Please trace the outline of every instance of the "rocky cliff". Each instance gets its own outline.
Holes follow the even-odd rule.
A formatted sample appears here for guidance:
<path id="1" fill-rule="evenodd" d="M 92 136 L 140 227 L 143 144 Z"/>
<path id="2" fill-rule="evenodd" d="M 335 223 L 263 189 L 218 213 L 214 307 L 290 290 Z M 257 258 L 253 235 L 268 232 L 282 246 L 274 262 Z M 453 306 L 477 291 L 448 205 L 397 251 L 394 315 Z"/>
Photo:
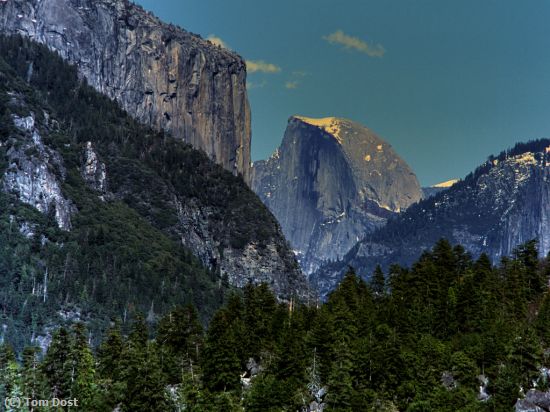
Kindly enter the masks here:
<path id="1" fill-rule="evenodd" d="M 408 265 L 418 258 L 424 250 L 431 248 L 437 240 L 443 237 L 456 244 L 460 244 L 475 257 L 485 252 L 496 264 L 502 257 L 511 255 L 517 246 L 535 238 L 538 242 L 539 255 L 546 256 L 550 249 L 550 141 L 545 139 L 519 145 L 495 157 L 491 156 L 488 161 L 462 180 L 429 198 L 418 203 L 361 241 L 339 262 L 321 268 L 314 277 L 325 292 L 334 286 L 348 265 L 352 265 L 364 276 L 370 276 L 377 263 L 387 268 L 392 263 Z"/>
<path id="2" fill-rule="evenodd" d="M 176 305 L 194 303 L 205 322 L 231 289 L 251 283 L 266 282 L 280 300 L 298 299 L 305 300 L 313 295 L 275 218 L 239 176 L 235 176 L 189 145 L 144 126 L 133 119 L 114 102 L 79 80 L 76 69 L 45 47 L 20 36 L 0 37 L 0 284 L 13 286 L 0 288 L 0 301 L 8 319 L 6 339 L 20 347 L 47 337 L 52 327 L 78 320 L 93 324 L 94 338 L 98 338 L 111 319 L 128 321 L 139 313 L 145 313 L 151 322 Z"/>
<path id="3" fill-rule="evenodd" d="M 421 198 L 421 189 L 413 172 L 388 144 L 362 125 L 348 120 L 336 118 L 313 119 L 295 116 L 290 119 L 281 145 L 272 157 L 266 161 L 255 162 L 252 169 L 252 187 L 278 219 L 287 238 L 293 247 L 305 271 L 312 272 L 323 262 L 340 258 L 362 237 L 384 223 L 388 217 L 400 212 Z"/>
<path id="4" fill-rule="evenodd" d="M 0 31 L 9 34 L 21 34 L 44 44 L 78 67 L 79 72 L 96 89 L 114 99 L 135 118 L 158 129 L 164 129 L 172 135 L 207 153 L 210 158 L 234 174 L 241 173 L 248 180 L 250 157 L 250 113 L 245 86 L 246 70 L 243 60 L 238 56 L 179 28 L 165 24 L 139 7 L 126 0 L 0 0 Z M 30 75 L 33 69 L 31 64 L 28 69 Z"/>

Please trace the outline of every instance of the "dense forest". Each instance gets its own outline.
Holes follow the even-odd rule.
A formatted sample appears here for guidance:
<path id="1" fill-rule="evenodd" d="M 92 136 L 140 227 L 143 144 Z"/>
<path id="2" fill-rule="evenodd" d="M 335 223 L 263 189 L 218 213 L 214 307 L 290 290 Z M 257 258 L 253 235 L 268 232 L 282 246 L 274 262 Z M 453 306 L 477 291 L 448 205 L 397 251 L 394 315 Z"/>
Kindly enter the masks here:
<path id="1" fill-rule="evenodd" d="M 0 351 L 0 373 L 1 397 L 26 395 L 35 399 L 78 398 L 83 411 L 110 411 L 118 405 L 125 411 L 305 411 L 314 401 L 329 411 L 508 411 L 529 387 L 548 388 L 548 349 L 550 342 L 550 295 L 548 291 L 549 260 L 538 258 L 534 241 L 519 247 L 513 255 L 494 267 L 484 254 L 474 262 L 462 248 L 441 240 L 409 269 L 394 265 L 387 275 L 377 268 L 368 284 L 351 269 L 326 302 L 315 307 L 290 302 L 278 303 L 266 285 L 250 286 L 230 297 L 226 305 L 215 313 L 205 333 L 192 306 L 177 307 L 153 326 L 138 317 L 126 336 L 115 322 L 98 349 L 89 347 L 85 324 L 75 324 L 69 329 L 59 329 L 43 359 L 37 348 L 26 348 L 18 358 L 6 344 Z"/>

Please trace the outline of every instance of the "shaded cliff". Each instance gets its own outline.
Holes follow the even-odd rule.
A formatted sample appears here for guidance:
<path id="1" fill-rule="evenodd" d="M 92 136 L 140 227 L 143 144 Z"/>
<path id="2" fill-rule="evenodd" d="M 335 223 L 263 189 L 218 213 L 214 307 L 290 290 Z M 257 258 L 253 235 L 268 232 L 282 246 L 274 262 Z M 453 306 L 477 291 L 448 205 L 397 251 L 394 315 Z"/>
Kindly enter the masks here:
<path id="1" fill-rule="evenodd" d="M 241 173 L 248 181 L 250 156 L 250 113 L 245 86 L 246 70 L 243 60 L 238 56 L 180 28 L 165 24 L 139 7 L 125 0 L 12 0 L 0 2 L 0 31 L 7 34 L 21 34 L 44 44 L 78 67 L 79 71 L 95 89 L 114 99 L 135 118 L 159 130 L 164 129 L 176 137 L 207 153 L 210 158 L 234 174 Z"/>
<path id="2" fill-rule="evenodd" d="M 550 249 L 550 140 L 544 139 L 519 145 L 495 157 L 491 156 L 488 161 L 462 180 L 435 195 L 412 206 L 407 211 L 391 220 L 384 227 L 365 237 L 340 261 L 322 268 L 313 276 L 325 292 L 332 288 L 349 265 L 353 265 L 362 276 L 370 276 L 378 263 L 386 268 L 393 263 L 409 265 L 440 238 L 446 238 L 452 243 L 459 243 L 475 257 L 485 252 L 496 264 L 503 256 L 509 256 L 518 245 L 533 239 L 538 240 L 538 251 L 541 256 L 546 256 Z"/>
<path id="3" fill-rule="evenodd" d="M 421 198 L 421 190 L 415 175 L 390 146 L 365 127 L 349 120 L 335 118 L 313 119 L 298 116 L 290 118 L 281 146 L 269 160 L 254 163 L 251 180 L 253 189 L 279 220 L 284 233 L 294 249 L 305 271 L 311 273 L 324 261 L 339 259 L 362 237 L 384 223 L 388 217 L 403 210 Z"/>

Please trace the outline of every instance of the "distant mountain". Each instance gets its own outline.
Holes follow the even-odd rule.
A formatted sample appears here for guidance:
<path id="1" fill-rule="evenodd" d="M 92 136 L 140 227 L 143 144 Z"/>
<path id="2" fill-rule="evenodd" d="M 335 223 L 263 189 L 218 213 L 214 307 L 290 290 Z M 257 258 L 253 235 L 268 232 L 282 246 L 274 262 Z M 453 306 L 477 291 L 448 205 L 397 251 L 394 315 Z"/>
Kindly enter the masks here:
<path id="1" fill-rule="evenodd" d="M 403 213 L 391 219 L 385 226 L 366 236 L 340 261 L 321 268 L 313 277 L 324 292 L 333 288 L 349 264 L 364 276 L 370 276 L 378 263 L 386 268 L 393 263 L 409 265 L 440 238 L 446 238 L 453 243 L 460 243 L 475 257 L 485 252 L 496 264 L 504 256 L 510 255 L 517 246 L 532 239 L 537 239 L 539 255 L 545 256 L 550 250 L 550 139 L 544 139 L 525 143 L 517 144 L 514 148 L 492 157 L 473 172 L 447 189 L 412 206 Z"/>
<path id="2" fill-rule="evenodd" d="M 80 80 L 76 70 L 44 46 L 21 37 L 0 37 L 0 304 L 3 315 L 0 337 L 20 348 L 31 341 L 47 345 L 49 330 L 62 323 L 80 320 L 86 322 L 96 337 L 112 320 L 119 319 L 124 323 L 141 311 L 151 323 L 176 304 L 194 303 L 204 320 L 221 304 L 230 288 L 265 281 L 280 299 L 309 296 L 307 283 L 274 217 L 243 181 L 213 162 L 202 152 L 181 141 L 143 126 L 134 120 L 115 103 Z"/>
<path id="3" fill-rule="evenodd" d="M 164 23 L 129 0 L 0 0 L 0 32 L 6 34 L 19 34 L 46 45 L 78 68 L 79 73 L 97 90 L 116 100 L 128 113 L 141 122 L 169 132 L 172 136 L 206 152 L 210 158 L 235 174 L 240 173 L 248 180 L 250 161 L 250 112 L 246 89 L 246 65 L 240 56 L 180 28 Z"/>
<path id="4" fill-rule="evenodd" d="M 326 261 L 339 259 L 365 234 L 384 224 L 387 218 L 401 212 L 421 198 L 421 190 L 415 175 L 408 166 L 395 152 L 390 145 L 364 126 L 352 121 L 333 117 L 318 119 L 296 116 L 290 118 L 282 143 L 272 157 L 266 161 L 255 162 L 252 169 L 252 188 L 279 220 L 285 235 L 294 249 L 305 271 L 311 273 Z"/>
<path id="5" fill-rule="evenodd" d="M 433 185 L 429 187 L 424 187 L 422 188 L 423 198 L 424 199 L 428 198 L 442 191 L 447 189 L 452 186 L 460 180 L 458 179 L 453 179 L 446 181 Z"/>

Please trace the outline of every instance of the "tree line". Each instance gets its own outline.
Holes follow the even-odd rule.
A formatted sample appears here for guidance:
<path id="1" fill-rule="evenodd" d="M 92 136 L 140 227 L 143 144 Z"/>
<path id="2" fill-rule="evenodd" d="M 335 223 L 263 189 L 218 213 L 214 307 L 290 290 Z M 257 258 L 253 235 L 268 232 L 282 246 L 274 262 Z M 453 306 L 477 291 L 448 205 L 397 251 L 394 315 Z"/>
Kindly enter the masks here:
<path id="1" fill-rule="evenodd" d="M 549 260 L 538 258 L 536 242 L 529 242 L 517 248 L 513 256 L 493 266 L 485 254 L 474 261 L 463 248 L 441 240 L 409 269 L 394 265 L 386 275 L 378 267 L 366 282 L 351 269 L 325 302 L 309 306 L 294 302 L 278 302 L 266 285 L 249 285 L 240 293 L 232 294 L 225 305 L 215 313 L 205 332 L 193 306 L 176 307 L 155 324 L 138 317 L 127 335 L 123 334 L 115 321 L 98 348 L 89 346 L 86 326 L 80 323 L 56 331 L 45 355 L 37 348 L 26 348 L 19 357 L 4 344 L 0 352 L 0 386 L 3 396 L 27 396 L 37 399 L 77 397 L 82 411 L 111 411 L 117 407 L 124 411 L 308 411 L 312 405 L 323 405 L 327 411 L 496 411 L 512 410 L 515 400 L 530 388 L 547 389 L 547 377 L 540 368 L 549 366 L 548 351 L 550 340 L 550 296 L 548 292 Z"/>

